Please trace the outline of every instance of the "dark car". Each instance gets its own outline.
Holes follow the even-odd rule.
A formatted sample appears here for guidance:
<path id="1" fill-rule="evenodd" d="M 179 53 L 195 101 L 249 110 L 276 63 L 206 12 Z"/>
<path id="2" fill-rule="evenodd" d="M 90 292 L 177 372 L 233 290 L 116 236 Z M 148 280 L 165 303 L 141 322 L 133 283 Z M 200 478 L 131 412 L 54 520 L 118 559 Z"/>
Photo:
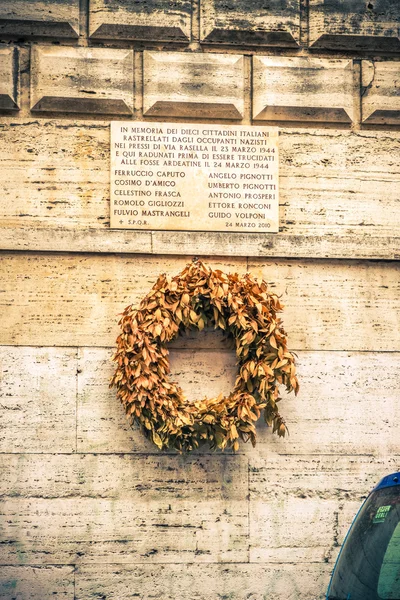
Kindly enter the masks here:
<path id="1" fill-rule="evenodd" d="M 326 597 L 329 600 L 400 600 L 400 472 L 385 477 L 371 492 L 358 512 L 346 537 L 336 563 Z"/>

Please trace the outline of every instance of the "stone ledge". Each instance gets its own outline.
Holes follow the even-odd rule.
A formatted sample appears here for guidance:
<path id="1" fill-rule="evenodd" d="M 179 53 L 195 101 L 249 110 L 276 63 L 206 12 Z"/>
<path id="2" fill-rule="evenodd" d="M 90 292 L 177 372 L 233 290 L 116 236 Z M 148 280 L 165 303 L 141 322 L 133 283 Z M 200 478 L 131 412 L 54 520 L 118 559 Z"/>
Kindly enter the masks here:
<path id="1" fill-rule="evenodd" d="M 250 2 L 246 0 L 210 0 L 206 2 L 201 2 L 201 42 L 208 44 L 225 44 L 231 46 L 239 45 L 262 46 L 277 46 L 297 48 L 300 40 L 300 1 L 280 2 L 280 8 L 275 5 L 279 3 L 267 3 L 274 5 L 267 8 L 266 3 L 261 0 L 254 0 Z"/>
<path id="2" fill-rule="evenodd" d="M 94 39 L 105 39 L 172 42 L 188 43 L 190 39 L 191 4 L 190 0 L 177 0 L 171 3 L 166 0 L 145 0 L 133 2 L 120 2 L 116 0 L 91 0 L 89 15 L 89 36 Z"/>
<path id="3" fill-rule="evenodd" d="M 41 112 L 75 112 L 107 114 L 130 115 L 133 111 L 133 51 L 128 49 L 106 49 L 102 48 L 36 46 L 32 47 L 31 83 L 31 110 Z"/>
<path id="4" fill-rule="evenodd" d="M 1 2 L 0 11 L 0 36 L 15 37 L 36 37 L 79 38 L 79 0 L 52 0 L 51 2 L 40 0 L 16 0 Z"/>
<path id="5" fill-rule="evenodd" d="M 144 115 L 149 116 L 154 116 L 202 118 L 242 119 L 244 110 L 244 63 L 242 55 L 236 55 L 189 53 L 149 52 L 145 51 L 143 59 L 144 69 L 143 85 Z M 173 79 L 170 73 L 174 73 Z"/>
<path id="6" fill-rule="evenodd" d="M 361 69 L 362 71 L 362 123 L 371 124 L 400 125 L 400 61 L 376 62 L 363 60 Z"/>
<path id="7" fill-rule="evenodd" d="M 400 41 L 398 24 L 400 17 L 400 3 L 392 0 L 380 0 L 376 2 L 365 2 L 345 0 L 344 2 L 338 2 L 334 0 L 310 0 L 309 30 L 310 46 L 314 49 L 325 48 L 335 50 L 400 52 Z"/>
<path id="8" fill-rule="evenodd" d="M 0 110 L 19 110 L 19 51 L 17 47 L 7 47 L 0 47 Z"/>
<path id="9" fill-rule="evenodd" d="M 311 57 L 290 57 L 254 56 L 253 61 L 253 120 L 308 121 L 335 122 L 350 123 L 353 119 L 353 61 L 346 59 L 323 59 Z"/>
<path id="10" fill-rule="evenodd" d="M 253 234 L 206 232 L 135 231 L 91 228 L 81 229 L 30 227 L 13 228 L 0 226 L 0 250 L 31 252 L 112 253 L 161 255 L 192 255 L 252 257 L 266 257 L 362 260 L 400 260 L 400 238 L 387 236 L 350 235 L 346 236 L 331 235 Z"/>

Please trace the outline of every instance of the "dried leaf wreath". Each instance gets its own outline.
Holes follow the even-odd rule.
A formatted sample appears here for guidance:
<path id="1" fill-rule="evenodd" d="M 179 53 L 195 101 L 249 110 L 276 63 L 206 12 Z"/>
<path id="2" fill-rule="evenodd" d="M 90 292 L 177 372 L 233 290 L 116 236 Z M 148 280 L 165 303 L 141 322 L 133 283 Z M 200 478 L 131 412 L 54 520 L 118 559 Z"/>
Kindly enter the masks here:
<path id="1" fill-rule="evenodd" d="M 277 314 L 283 307 L 277 295 L 268 292 L 266 282 L 250 275 L 226 274 L 219 270 L 211 270 L 200 261 L 195 260 L 174 277 L 161 274 L 150 292 L 142 299 L 138 311 L 128 305 L 120 321 L 122 331 L 117 340 L 117 350 L 113 359 L 118 364 L 110 386 L 116 386 L 118 396 L 132 425 L 138 423 L 144 434 L 160 448 L 174 448 L 180 451 L 191 451 L 207 441 L 212 449 L 231 447 L 237 452 L 240 438 L 255 445 L 256 437 L 255 424 L 263 409 L 265 420 L 279 436 L 285 436 L 286 426 L 276 407 L 279 401 L 279 384 L 283 384 L 288 391 L 298 392 L 299 386 L 296 375 L 294 355 L 287 350 L 285 331 Z M 208 326 L 223 330 L 234 339 L 238 364 L 238 372 L 233 391 L 228 395 L 192 402 L 186 399 L 177 384 L 170 380 L 169 352 L 166 344 L 188 329 L 201 330 Z M 204 381 L 204 393 L 208 389 Z"/>

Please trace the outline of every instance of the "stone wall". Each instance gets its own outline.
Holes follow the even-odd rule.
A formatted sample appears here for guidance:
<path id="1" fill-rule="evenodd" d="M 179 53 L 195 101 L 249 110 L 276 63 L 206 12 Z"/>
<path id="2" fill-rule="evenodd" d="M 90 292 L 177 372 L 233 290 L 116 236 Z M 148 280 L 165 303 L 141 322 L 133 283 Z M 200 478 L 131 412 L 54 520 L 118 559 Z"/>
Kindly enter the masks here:
<path id="1" fill-rule="evenodd" d="M 399 148 L 400 4 L 395 0 L 302 1 L 166 0 L 10 0 L 0 5 L 0 174 L 2 189 L 0 208 L 0 387 L 1 449 L 0 599 L 124 600 L 128 598 L 174 600 L 322 600 L 342 539 L 360 502 L 382 475 L 400 469 L 399 340 L 400 287 Z M 280 440 L 260 423 L 256 449 L 242 445 L 238 453 L 212 454 L 206 449 L 188 456 L 160 452 L 126 424 L 122 410 L 108 386 L 119 312 L 145 295 L 160 272 L 176 273 L 194 256 L 200 256 L 214 267 L 264 276 L 283 297 L 290 348 L 297 352 L 301 393 L 281 402 L 291 436 Z M 279 234 L 214 233 L 110 230 L 109 225 L 109 123 L 118 119 L 131 120 L 276 125 L 280 128 L 280 230 Z M 173 372 L 190 397 L 202 397 L 229 390 L 235 375 L 234 356 L 220 336 L 207 332 L 176 341 L 171 351 Z"/>

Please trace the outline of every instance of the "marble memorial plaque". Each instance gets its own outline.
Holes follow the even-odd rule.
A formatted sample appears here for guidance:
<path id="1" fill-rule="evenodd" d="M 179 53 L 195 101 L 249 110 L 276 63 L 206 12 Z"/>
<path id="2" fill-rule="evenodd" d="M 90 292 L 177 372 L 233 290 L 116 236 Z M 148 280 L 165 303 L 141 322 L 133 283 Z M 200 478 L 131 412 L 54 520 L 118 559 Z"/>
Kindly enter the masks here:
<path id="1" fill-rule="evenodd" d="M 278 185 L 278 128 L 264 127 L 144 122 L 111 122 L 111 227 L 120 229 L 243 232 L 278 232 L 278 210 L 279 206 Z"/>

